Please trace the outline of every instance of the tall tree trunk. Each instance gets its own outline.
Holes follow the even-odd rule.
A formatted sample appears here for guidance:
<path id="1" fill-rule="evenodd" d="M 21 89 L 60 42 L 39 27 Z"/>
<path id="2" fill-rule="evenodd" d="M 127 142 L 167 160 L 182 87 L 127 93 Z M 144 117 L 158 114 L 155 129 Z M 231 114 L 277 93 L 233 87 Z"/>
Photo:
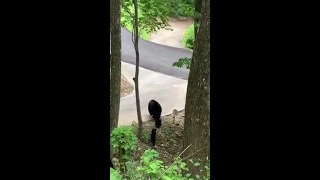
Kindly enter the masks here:
<path id="1" fill-rule="evenodd" d="M 193 39 L 196 39 L 196 36 L 198 29 L 200 19 L 199 16 L 201 12 L 201 8 L 202 0 L 194 0 L 195 6 L 195 11 L 194 26 L 194 36 L 195 38 Z"/>
<path id="2" fill-rule="evenodd" d="M 210 0 L 202 0 L 202 6 L 199 30 L 197 36 L 194 49 L 188 83 L 186 102 L 183 145 L 184 149 L 191 145 L 183 154 L 184 159 L 190 155 L 194 162 L 199 162 L 201 166 L 194 166 L 191 162 L 187 161 L 186 162 L 193 178 L 197 175 L 206 176 L 206 171 L 204 167 L 206 165 L 209 154 L 210 140 L 209 134 L 210 122 Z"/>
<path id="3" fill-rule="evenodd" d="M 136 54 L 136 68 L 134 81 L 135 83 L 135 91 L 136 99 L 137 113 L 139 129 L 138 132 L 138 138 L 141 142 L 142 138 L 142 120 L 140 104 L 139 91 L 139 83 L 138 79 L 139 73 L 139 52 L 138 41 L 139 37 L 138 24 L 138 0 L 133 0 L 134 2 L 134 9 L 135 13 L 134 20 L 134 31 L 133 29 L 134 37 L 134 46 Z"/>
<path id="4" fill-rule="evenodd" d="M 119 111 L 120 105 L 120 99 L 121 77 L 121 35 L 120 12 L 120 0 L 110 0 L 110 20 L 111 42 L 111 47 L 110 64 L 111 68 L 110 87 L 110 134 L 112 130 L 118 126 Z"/>

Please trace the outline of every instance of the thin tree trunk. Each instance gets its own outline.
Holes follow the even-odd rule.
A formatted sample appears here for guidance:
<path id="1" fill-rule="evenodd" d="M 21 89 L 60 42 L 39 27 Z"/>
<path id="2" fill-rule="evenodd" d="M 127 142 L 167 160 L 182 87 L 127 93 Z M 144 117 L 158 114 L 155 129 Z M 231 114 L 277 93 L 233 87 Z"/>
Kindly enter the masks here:
<path id="1" fill-rule="evenodd" d="M 123 147 L 121 146 L 123 145 L 120 145 L 119 150 L 119 158 L 120 170 L 123 174 L 125 171 L 125 161 L 124 157 L 125 155 L 125 151 Z"/>
<path id="2" fill-rule="evenodd" d="M 117 127 L 118 123 L 120 103 L 120 99 L 121 77 L 121 35 L 120 12 L 120 0 L 110 0 L 110 20 L 111 42 L 111 47 L 110 64 L 111 68 L 110 83 L 110 133 L 111 133 L 113 129 Z"/>
<path id="3" fill-rule="evenodd" d="M 134 46 L 136 54 L 136 68 L 134 81 L 135 83 L 135 91 L 136 99 L 137 113 L 139 129 L 138 132 L 138 138 L 141 142 L 142 138 L 142 120 L 140 104 L 139 91 L 139 83 L 138 79 L 139 73 L 139 52 L 138 41 L 139 37 L 138 24 L 138 0 L 134 0 L 134 9 L 135 13 L 134 20 Z"/>
<path id="4" fill-rule="evenodd" d="M 190 161 L 186 161 L 188 167 L 191 175 L 196 180 L 196 175 L 200 175 L 201 177 L 206 176 L 206 169 L 203 167 L 206 165 L 209 154 L 210 140 L 209 130 L 210 126 L 210 0 L 202 0 L 202 5 L 201 12 L 200 25 L 197 36 L 194 49 L 188 83 L 186 102 L 183 145 L 184 149 L 191 145 L 184 153 L 183 156 L 185 158 L 189 156 L 195 162 L 199 162 L 201 166 L 194 166 Z"/>

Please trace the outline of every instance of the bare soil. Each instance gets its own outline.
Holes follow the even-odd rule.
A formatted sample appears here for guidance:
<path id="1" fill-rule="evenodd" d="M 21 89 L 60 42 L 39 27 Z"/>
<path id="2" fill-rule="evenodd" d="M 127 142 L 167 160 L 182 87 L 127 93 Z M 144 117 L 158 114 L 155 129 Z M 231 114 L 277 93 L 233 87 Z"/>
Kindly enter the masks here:
<path id="1" fill-rule="evenodd" d="M 185 111 L 183 110 L 178 112 L 178 115 L 174 118 L 173 114 L 167 115 L 162 118 L 162 124 L 161 128 L 157 130 L 156 137 L 156 144 L 155 149 L 159 154 L 159 159 L 164 162 L 165 165 L 169 165 L 173 162 L 173 158 L 180 154 L 183 150 L 182 148 L 183 141 L 184 117 Z M 143 141 L 138 143 L 138 150 L 135 155 L 135 159 L 139 159 L 144 151 L 145 149 L 150 149 L 149 145 L 149 141 L 151 132 L 155 125 L 155 123 L 152 119 L 151 121 L 143 122 Z M 135 124 L 136 128 L 138 126 Z"/>
<path id="2" fill-rule="evenodd" d="M 124 77 L 122 73 L 121 75 L 121 83 L 120 96 L 121 98 L 126 96 L 132 93 L 134 89 L 133 85 L 127 80 L 125 76 Z"/>

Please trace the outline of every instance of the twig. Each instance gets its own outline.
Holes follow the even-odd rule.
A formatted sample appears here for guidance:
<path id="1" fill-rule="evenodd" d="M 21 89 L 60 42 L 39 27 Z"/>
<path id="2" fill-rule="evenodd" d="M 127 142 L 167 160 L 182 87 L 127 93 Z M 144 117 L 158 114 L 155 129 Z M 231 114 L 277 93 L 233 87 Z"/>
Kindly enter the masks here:
<path id="1" fill-rule="evenodd" d="M 182 161 L 192 156 L 205 148 L 207 147 L 205 147 L 199 150 L 194 153 L 193 153 L 190 155 L 182 159 Z"/>
<path id="2" fill-rule="evenodd" d="M 202 148 L 194 153 L 193 153 L 185 158 L 182 159 L 181 161 L 182 161 L 190 157 L 199 152 L 205 148 L 207 148 L 205 147 L 203 148 Z M 165 173 L 175 162 L 173 162 L 161 175 L 157 180 L 159 180 Z M 179 158 L 183 153 L 184 152 L 192 145 L 190 144 L 183 152 L 179 154 Z"/>
<path id="3" fill-rule="evenodd" d="M 163 172 L 157 180 L 159 180 L 170 168 L 175 162 L 175 161 Z M 179 154 L 179 157 L 189 148 L 192 144 L 191 144 Z"/>
<path id="4" fill-rule="evenodd" d="M 179 154 L 179 157 L 192 145 L 191 143 L 188 147 Z"/>

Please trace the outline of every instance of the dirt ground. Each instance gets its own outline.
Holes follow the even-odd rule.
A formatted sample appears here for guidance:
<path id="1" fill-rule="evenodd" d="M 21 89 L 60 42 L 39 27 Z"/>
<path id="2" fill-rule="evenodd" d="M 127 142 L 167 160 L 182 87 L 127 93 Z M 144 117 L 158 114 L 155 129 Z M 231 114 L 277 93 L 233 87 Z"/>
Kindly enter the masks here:
<path id="1" fill-rule="evenodd" d="M 163 161 L 165 165 L 169 165 L 173 162 L 173 158 L 178 155 L 182 152 L 182 140 L 184 121 L 184 110 L 178 112 L 178 114 L 174 119 L 172 114 L 162 117 L 162 124 L 161 128 L 157 130 L 156 137 L 156 144 L 155 149 L 159 154 L 159 159 Z M 143 123 L 143 141 L 138 143 L 138 151 L 134 155 L 135 159 L 140 159 L 141 155 L 146 149 L 150 149 L 149 145 L 149 141 L 152 129 L 153 129 L 155 124 L 153 120 L 149 121 Z M 135 127 L 138 127 L 137 124 L 134 124 Z"/>
<path id="2" fill-rule="evenodd" d="M 122 73 L 121 75 L 121 85 L 120 96 L 121 98 L 126 96 L 132 93 L 134 89 L 133 85 L 127 80 L 125 76 L 124 77 Z"/>

